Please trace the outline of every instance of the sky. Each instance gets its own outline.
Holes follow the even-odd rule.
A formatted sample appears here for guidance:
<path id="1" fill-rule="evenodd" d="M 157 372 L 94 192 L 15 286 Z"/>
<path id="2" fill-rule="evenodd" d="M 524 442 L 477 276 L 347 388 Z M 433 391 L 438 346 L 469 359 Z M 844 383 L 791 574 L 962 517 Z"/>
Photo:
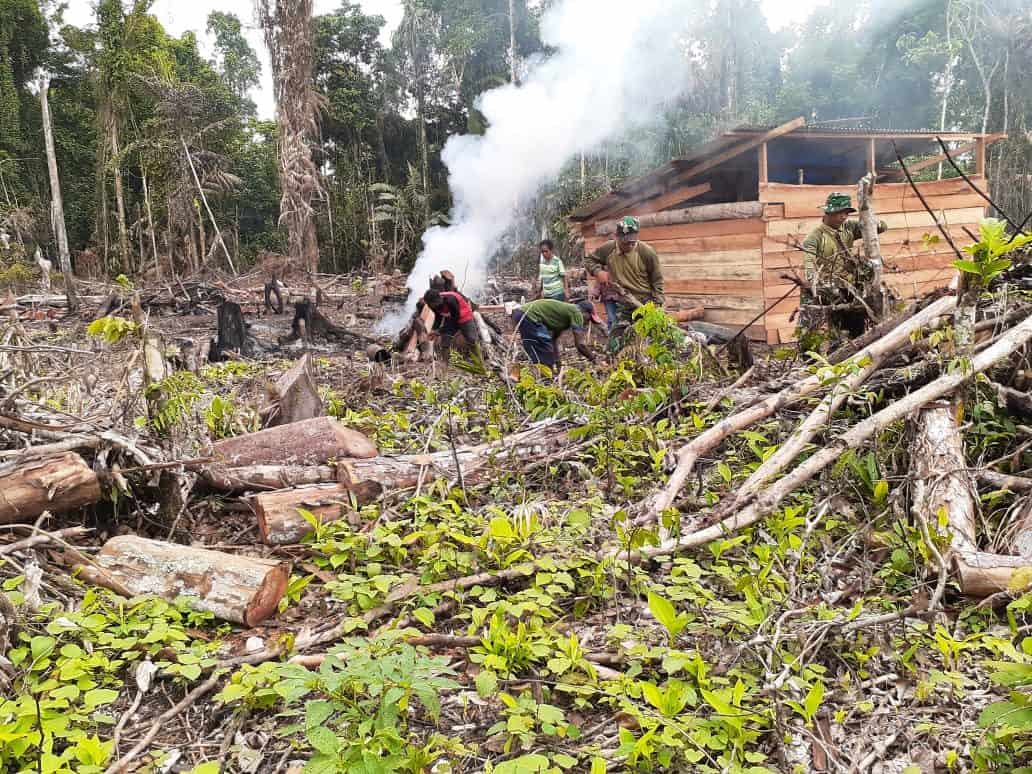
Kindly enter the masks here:
<path id="1" fill-rule="evenodd" d="M 170 34 L 179 36 L 188 31 L 195 32 L 201 44 L 202 54 L 211 55 L 211 48 L 205 32 L 207 15 L 212 11 L 232 12 L 242 20 L 249 41 L 262 60 L 262 78 L 259 88 L 253 96 L 261 118 L 272 118 L 275 114 L 270 70 L 262 36 L 254 21 L 254 0 L 156 0 L 152 11 Z M 829 0 L 761 0 L 761 4 L 772 29 L 776 30 L 803 21 L 815 6 L 826 4 Z M 382 15 L 386 22 L 382 36 L 383 43 L 389 44 L 390 35 L 402 18 L 402 0 L 359 0 L 366 13 Z M 93 0 L 70 0 L 65 21 L 80 26 L 91 24 L 94 19 Z M 339 0 L 314 0 L 316 14 L 332 12 L 339 4 Z"/>

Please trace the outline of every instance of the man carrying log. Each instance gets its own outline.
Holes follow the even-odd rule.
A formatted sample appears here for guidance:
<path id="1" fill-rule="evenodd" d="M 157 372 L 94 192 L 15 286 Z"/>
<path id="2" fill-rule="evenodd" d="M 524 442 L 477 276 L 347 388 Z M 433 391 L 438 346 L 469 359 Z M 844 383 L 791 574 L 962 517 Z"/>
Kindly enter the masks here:
<path id="1" fill-rule="evenodd" d="M 610 350 L 613 354 L 620 349 L 622 335 L 630 325 L 633 312 L 636 308 L 650 302 L 662 309 L 665 300 L 662 270 L 658 254 L 651 246 L 638 240 L 639 220 L 627 215 L 618 222 L 616 230 L 617 238 L 605 243 L 585 258 L 586 269 L 599 285 L 601 295 L 606 307 L 610 336 Z"/>
<path id="2" fill-rule="evenodd" d="M 871 264 L 853 251 L 854 242 L 863 238 L 859 221 L 848 218 L 849 214 L 858 212 L 852 205 L 850 195 L 843 193 L 831 193 L 823 208 L 822 222 L 811 231 L 803 244 L 806 285 L 801 289 L 800 340 L 806 346 L 807 339 L 811 340 L 820 328 L 830 329 L 833 339 L 839 331 L 853 338 L 863 334 L 869 315 L 869 307 L 865 297 L 870 294 L 873 272 Z M 878 234 L 887 230 L 887 224 L 882 220 L 878 225 Z"/>
<path id="3" fill-rule="evenodd" d="M 559 339 L 566 330 L 572 331 L 576 348 L 580 354 L 594 364 L 595 359 L 585 340 L 587 325 L 591 323 L 603 324 L 588 300 L 573 304 L 551 299 L 538 299 L 511 310 L 511 316 L 521 337 L 522 346 L 533 364 L 545 365 L 557 372 L 561 367 L 561 351 Z"/>
<path id="4" fill-rule="evenodd" d="M 446 368 L 449 366 L 451 345 L 455 335 L 461 333 L 470 347 L 475 363 L 482 365 L 483 360 L 478 331 L 470 301 L 457 291 L 448 291 L 428 290 L 423 298 L 424 303 L 434 312 L 433 332 L 441 337 L 441 356 Z"/>

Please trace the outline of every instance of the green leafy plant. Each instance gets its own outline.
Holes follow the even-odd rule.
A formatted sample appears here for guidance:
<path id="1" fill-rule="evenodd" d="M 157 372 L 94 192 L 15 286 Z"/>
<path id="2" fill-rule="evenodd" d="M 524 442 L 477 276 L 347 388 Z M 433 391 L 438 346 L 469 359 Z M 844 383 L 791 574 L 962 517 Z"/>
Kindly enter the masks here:
<path id="1" fill-rule="evenodd" d="M 87 334 L 95 338 L 101 338 L 109 344 L 116 344 L 126 337 L 137 333 L 138 327 L 136 323 L 127 319 L 114 316 L 105 316 L 91 322 L 87 328 Z"/>
<path id="2" fill-rule="evenodd" d="M 1005 221 L 988 217 L 980 222 L 980 240 L 963 249 L 973 257 L 969 260 L 961 259 L 954 261 L 954 267 L 963 272 L 974 277 L 980 287 L 987 287 L 991 281 L 1008 269 L 1012 264 L 1009 254 L 1032 243 L 1032 234 L 1019 234 L 1012 237 L 1008 235 Z"/>

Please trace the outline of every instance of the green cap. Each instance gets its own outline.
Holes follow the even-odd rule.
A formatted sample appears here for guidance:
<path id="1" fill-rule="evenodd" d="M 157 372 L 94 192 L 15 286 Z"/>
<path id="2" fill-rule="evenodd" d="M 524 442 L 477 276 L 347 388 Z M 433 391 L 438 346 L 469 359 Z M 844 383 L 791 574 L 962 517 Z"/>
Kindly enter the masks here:
<path id="1" fill-rule="evenodd" d="M 636 233 L 640 230 L 640 225 L 638 219 L 631 216 L 625 216 L 619 222 L 618 220 L 616 231 L 618 235 L 624 235 Z"/>
<path id="2" fill-rule="evenodd" d="M 822 210 L 827 214 L 831 214 L 845 211 L 848 212 L 856 212 L 856 210 L 852 205 L 850 195 L 836 192 L 831 194 L 827 197 L 826 204 Z"/>

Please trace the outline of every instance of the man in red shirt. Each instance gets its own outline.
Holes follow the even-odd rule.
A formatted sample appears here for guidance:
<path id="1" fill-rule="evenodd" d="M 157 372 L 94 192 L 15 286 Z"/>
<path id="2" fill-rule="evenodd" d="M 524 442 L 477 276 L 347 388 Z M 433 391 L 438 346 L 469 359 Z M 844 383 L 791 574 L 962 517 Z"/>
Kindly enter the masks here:
<path id="1" fill-rule="evenodd" d="M 447 369 L 450 359 L 450 348 L 455 335 L 461 333 L 471 348 L 475 362 L 479 364 L 483 363 L 478 330 L 473 314 L 473 309 L 467 298 L 457 291 L 441 291 L 430 289 L 424 295 L 423 300 L 435 314 L 433 331 L 440 333 L 441 355 Z"/>

